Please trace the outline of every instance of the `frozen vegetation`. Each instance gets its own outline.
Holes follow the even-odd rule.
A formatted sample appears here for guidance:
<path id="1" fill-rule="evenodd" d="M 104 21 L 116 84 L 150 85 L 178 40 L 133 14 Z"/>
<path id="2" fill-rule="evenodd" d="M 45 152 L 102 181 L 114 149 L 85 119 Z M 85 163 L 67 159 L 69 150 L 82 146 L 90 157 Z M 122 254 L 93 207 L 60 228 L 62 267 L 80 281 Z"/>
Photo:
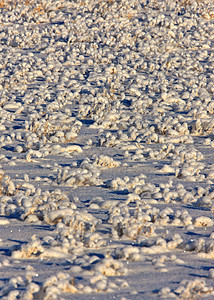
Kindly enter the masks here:
<path id="1" fill-rule="evenodd" d="M 0 298 L 12 300 L 101 299 L 187 299 L 214 298 L 214 133 L 214 2 L 209 0 L 0 0 L 0 245 Z"/>

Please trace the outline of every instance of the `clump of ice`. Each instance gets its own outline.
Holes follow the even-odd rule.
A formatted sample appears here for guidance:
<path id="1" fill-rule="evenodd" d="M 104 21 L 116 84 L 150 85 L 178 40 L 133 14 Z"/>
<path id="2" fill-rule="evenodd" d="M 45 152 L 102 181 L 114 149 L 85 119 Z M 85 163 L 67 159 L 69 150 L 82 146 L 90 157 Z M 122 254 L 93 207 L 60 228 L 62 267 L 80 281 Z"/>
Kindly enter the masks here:
<path id="1" fill-rule="evenodd" d="M 100 171 L 94 165 L 90 164 L 84 165 L 83 163 L 82 167 L 78 168 L 63 167 L 58 169 L 58 173 L 56 181 L 57 183 L 58 184 L 76 187 L 79 186 L 84 186 L 99 185 L 103 184 L 103 179 L 99 178 L 100 174 Z"/>
<path id="2" fill-rule="evenodd" d="M 133 190 L 135 187 L 145 185 L 145 180 L 143 180 L 147 177 L 143 174 L 140 175 L 133 178 L 130 178 L 127 176 L 123 178 L 120 178 L 118 177 L 108 182 L 107 181 L 107 186 L 112 189 L 115 190 L 122 190 L 124 189 Z"/>
<path id="3" fill-rule="evenodd" d="M 118 161 L 116 161 L 112 158 L 106 155 L 101 155 L 97 157 L 95 157 L 95 161 L 94 164 L 102 168 L 112 168 L 120 166 L 120 162 Z"/>
<path id="4" fill-rule="evenodd" d="M 201 296 L 199 297 L 213 296 L 214 292 L 213 287 L 209 286 L 207 286 L 205 281 L 198 279 L 194 280 L 185 280 L 180 283 L 179 287 L 172 291 L 169 287 L 165 287 L 160 290 L 158 295 L 162 298 L 167 298 L 174 297 L 172 298 L 178 297 L 182 299 L 189 299 Z"/>

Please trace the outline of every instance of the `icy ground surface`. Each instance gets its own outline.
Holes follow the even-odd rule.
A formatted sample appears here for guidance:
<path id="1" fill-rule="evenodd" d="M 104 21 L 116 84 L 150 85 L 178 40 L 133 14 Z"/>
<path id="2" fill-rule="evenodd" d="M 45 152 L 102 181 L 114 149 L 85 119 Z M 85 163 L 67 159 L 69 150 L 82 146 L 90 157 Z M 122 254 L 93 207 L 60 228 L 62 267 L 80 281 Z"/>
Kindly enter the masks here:
<path id="1" fill-rule="evenodd" d="M 0 239 L 0 295 L 2 299 L 90 299 L 151 299 L 162 298 L 195 299 L 202 298 L 213 299 L 214 291 L 214 119 L 214 2 L 209 0 L 89 0 L 56 1 L 50 0 L 5 1 L 0 1 Z"/>

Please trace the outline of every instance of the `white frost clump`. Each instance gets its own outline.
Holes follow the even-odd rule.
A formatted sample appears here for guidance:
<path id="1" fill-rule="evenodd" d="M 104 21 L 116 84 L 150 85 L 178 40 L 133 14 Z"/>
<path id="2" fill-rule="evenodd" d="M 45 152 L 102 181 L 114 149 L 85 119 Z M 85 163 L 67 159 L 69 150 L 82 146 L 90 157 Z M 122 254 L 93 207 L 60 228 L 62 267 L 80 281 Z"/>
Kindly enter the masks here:
<path id="1" fill-rule="evenodd" d="M 33 133 L 35 137 L 39 140 L 41 140 L 45 137 L 46 140 L 52 143 L 63 142 L 70 142 L 74 140 L 77 136 L 77 134 L 82 127 L 82 123 L 75 118 L 69 116 L 70 112 L 65 113 L 59 112 L 50 112 L 52 113 L 47 113 L 43 116 L 36 114 L 32 113 L 30 116 L 30 121 L 27 121 L 25 124 L 26 129 Z M 30 141 L 29 137 L 29 133 L 25 138 L 28 142 Z"/>
<path id="2" fill-rule="evenodd" d="M 212 221 L 209 217 L 203 216 L 199 216 L 201 217 L 196 217 L 193 223 L 195 225 L 193 226 L 200 227 L 208 227 L 213 226 L 213 219 Z"/>
<path id="3" fill-rule="evenodd" d="M 77 168 L 73 169 L 68 167 L 62 168 L 58 170 L 57 181 L 58 184 L 62 184 L 63 185 L 76 187 L 79 186 L 88 186 L 99 185 L 103 184 L 103 180 L 99 178 L 100 172 L 92 165 L 93 166 L 90 165 L 84 166 L 84 164 L 82 168 Z"/>
<path id="4" fill-rule="evenodd" d="M 16 187 L 13 180 L 9 177 L 11 176 L 5 175 L 5 174 L 3 170 L 0 170 L 0 182 L 1 180 L 0 190 L 1 194 L 8 195 L 13 195 L 15 193 L 16 189 Z"/>
<path id="5" fill-rule="evenodd" d="M 107 155 L 93 155 L 92 159 L 87 158 L 83 160 L 80 166 L 82 167 L 80 168 L 90 169 L 94 169 L 94 170 L 98 168 L 104 169 L 109 168 L 114 168 L 120 166 L 121 163 L 120 162 L 115 160 L 111 157 Z"/>
<path id="6" fill-rule="evenodd" d="M 17 196 L 16 203 L 17 206 L 16 211 L 17 215 L 23 220 L 30 222 L 35 222 L 41 220 L 46 220 L 54 223 L 57 218 L 60 219 L 60 217 L 56 217 L 57 211 L 62 211 L 66 208 L 68 211 L 76 208 L 76 205 L 72 202 L 71 202 L 66 194 L 61 192 L 61 190 L 57 189 L 51 192 L 47 191 L 40 194 L 28 195 L 25 194 Z M 49 215 L 51 213 L 55 216 Z"/>
<path id="7" fill-rule="evenodd" d="M 44 213 L 44 219 L 47 224 L 57 224 L 59 222 L 68 215 L 70 215 L 68 216 L 74 215 L 74 210 L 70 208 L 63 208 L 65 209 L 60 209 L 48 211 Z"/>
<path id="8" fill-rule="evenodd" d="M 208 296 L 212 296 L 214 295 L 214 291 L 213 287 L 209 286 L 206 285 L 205 281 L 198 279 L 194 280 L 185 280 L 180 283 L 179 287 L 178 287 L 174 290 L 170 290 L 170 288 L 166 287 L 167 288 L 163 288 L 159 291 L 158 295 L 163 298 L 168 298 L 173 297 L 173 298 L 177 297 L 180 299 L 195 299 Z"/>
<path id="9" fill-rule="evenodd" d="M 95 165 L 100 167 L 103 168 L 112 168 L 120 166 L 120 162 L 118 161 L 112 160 L 114 159 L 106 155 L 101 155 L 97 157 L 95 157 L 95 161 L 94 163 Z"/>
<path id="10" fill-rule="evenodd" d="M 131 190 L 138 186 L 144 186 L 145 182 L 145 180 L 143 180 L 147 177 L 143 174 L 140 175 L 132 178 L 130 178 L 127 176 L 123 178 L 121 178 L 117 177 L 117 178 L 112 180 L 108 182 L 107 181 L 107 186 L 112 189 L 115 190 L 121 190 L 126 189 Z"/>
<path id="11" fill-rule="evenodd" d="M 40 240 L 35 236 L 33 236 L 31 242 L 30 242 L 26 244 L 22 245 L 20 250 L 14 250 L 14 252 L 12 248 L 12 257 L 15 259 L 19 259 L 34 258 L 37 256 L 38 256 L 44 252 L 44 249 L 42 245 L 41 244 Z"/>
<path id="12" fill-rule="evenodd" d="M 62 259 L 69 258 L 73 255 L 80 254 L 82 254 L 83 248 L 83 243 L 76 240 L 71 234 L 69 239 L 61 235 L 61 240 L 59 235 L 58 239 L 50 236 L 47 236 L 42 239 L 35 236 L 32 237 L 31 241 L 26 244 L 19 246 L 15 246 L 11 248 L 11 254 L 12 258 L 17 259 L 51 259 L 49 258 Z"/>
<path id="13" fill-rule="evenodd" d="M 208 196 L 203 196 L 205 197 L 201 197 L 196 201 L 195 205 L 201 207 L 212 207 L 213 203 L 212 199 Z"/>
<path id="14" fill-rule="evenodd" d="M 104 244 L 105 246 L 105 241 L 103 239 L 100 234 L 96 233 L 87 233 L 84 238 L 84 245 L 89 248 L 99 248 L 103 246 Z"/>
<path id="15" fill-rule="evenodd" d="M 143 213 L 140 208 L 136 210 L 133 216 L 131 216 L 131 214 L 132 208 L 127 206 L 126 204 L 119 206 L 121 207 L 113 206 L 109 209 L 110 214 L 108 222 L 111 224 L 113 224 L 111 232 L 112 232 L 112 236 L 117 239 L 122 237 L 122 239 L 127 237 L 135 240 L 140 236 L 144 236 L 148 237 L 151 236 L 155 236 L 155 227 L 152 223 L 149 214 Z"/>
<path id="16" fill-rule="evenodd" d="M 128 272 L 127 268 L 124 267 L 122 262 L 118 261 L 119 260 L 115 260 L 112 258 L 104 258 L 101 262 L 97 263 L 94 268 L 94 271 L 102 273 L 103 275 L 110 276 L 114 276 L 123 275 L 127 273 Z"/>
<path id="17" fill-rule="evenodd" d="M 70 277 L 69 274 L 68 274 L 60 272 L 57 274 L 47 278 L 42 284 L 39 291 L 34 295 L 45 300 L 52 299 L 57 299 L 61 294 L 62 293 L 71 293 L 71 294 L 79 292 L 77 288 L 75 287 L 74 282 L 74 278 Z"/>
<path id="18" fill-rule="evenodd" d="M 204 181 L 205 179 L 205 175 L 199 173 L 205 168 L 205 165 L 202 163 L 197 162 L 193 161 L 189 161 L 191 162 L 187 162 L 181 165 L 181 167 L 177 168 L 176 169 L 175 176 L 179 178 L 184 178 L 189 181 Z"/>
<path id="19" fill-rule="evenodd" d="M 197 135 L 203 135 L 212 134 L 214 131 L 214 121 L 213 119 L 209 120 L 205 120 L 198 118 L 197 119 L 197 120 L 192 121 L 191 124 L 191 133 Z"/>
<path id="20" fill-rule="evenodd" d="M 121 259 L 133 261 L 139 261 L 143 259 L 143 257 L 140 253 L 140 251 L 138 247 L 130 246 L 126 246 L 128 247 L 120 248 L 122 249 L 118 248 L 115 251 L 115 255 L 117 259 Z"/>
<path id="21" fill-rule="evenodd" d="M 22 277 L 20 276 L 16 276 L 18 277 L 11 277 L 9 281 L 1 290 L 1 296 L 6 297 L 8 298 L 6 299 L 12 299 L 10 300 L 17 298 L 15 297 L 19 295 L 18 287 L 19 288 L 24 285 L 24 281 Z"/>

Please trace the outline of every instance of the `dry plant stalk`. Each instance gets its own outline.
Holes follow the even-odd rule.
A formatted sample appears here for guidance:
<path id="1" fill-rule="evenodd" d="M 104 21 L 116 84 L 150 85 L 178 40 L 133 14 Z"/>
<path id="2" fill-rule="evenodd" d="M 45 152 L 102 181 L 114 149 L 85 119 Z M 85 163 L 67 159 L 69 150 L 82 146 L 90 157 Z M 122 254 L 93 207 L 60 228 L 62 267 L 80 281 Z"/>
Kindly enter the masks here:
<path id="1" fill-rule="evenodd" d="M 2 194 L 2 180 L 4 176 L 4 171 L 0 176 L 0 197 Z"/>

